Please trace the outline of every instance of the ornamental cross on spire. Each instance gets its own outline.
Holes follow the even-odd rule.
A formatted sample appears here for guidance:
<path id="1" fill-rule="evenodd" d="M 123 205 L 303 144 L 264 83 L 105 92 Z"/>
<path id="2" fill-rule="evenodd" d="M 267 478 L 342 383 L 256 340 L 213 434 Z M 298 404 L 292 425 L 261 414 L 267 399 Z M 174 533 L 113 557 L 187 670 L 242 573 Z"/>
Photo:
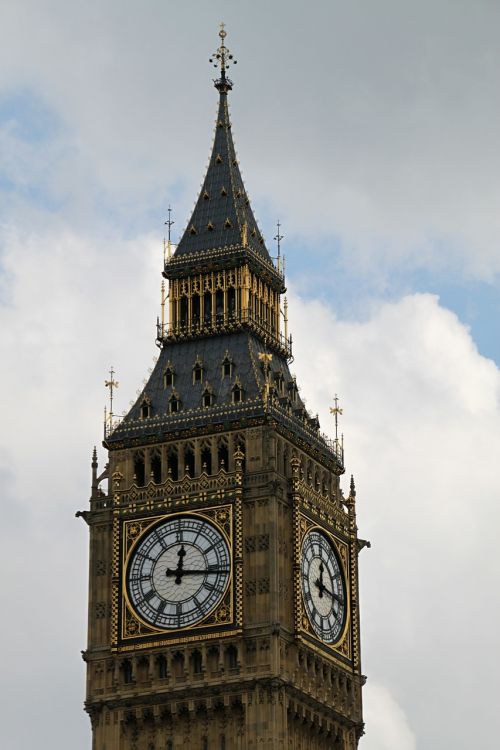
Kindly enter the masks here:
<path id="1" fill-rule="evenodd" d="M 227 83 L 231 86 L 231 82 L 226 77 L 226 70 L 229 66 L 230 63 L 236 64 L 236 61 L 233 56 L 225 45 L 225 38 L 228 34 L 225 30 L 225 24 L 221 22 L 220 27 L 219 36 L 221 40 L 221 43 L 219 47 L 209 60 L 215 67 L 220 67 L 221 73 L 221 80 L 215 81 L 216 87 L 219 87 L 221 83 Z"/>
<path id="2" fill-rule="evenodd" d="M 338 416 L 343 414 L 343 409 L 339 407 L 339 399 L 336 393 L 334 399 L 335 406 L 330 409 L 330 414 L 334 415 L 335 423 L 335 440 L 338 441 Z"/>
<path id="3" fill-rule="evenodd" d="M 114 378 L 115 372 L 112 365 L 110 371 L 110 380 L 105 380 L 105 387 L 109 388 L 110 403 L 109 412 L 109 419 L 112 424 L 113 412 L 113 401 L 114 389 L 119 387 L 119 383 Z"/>

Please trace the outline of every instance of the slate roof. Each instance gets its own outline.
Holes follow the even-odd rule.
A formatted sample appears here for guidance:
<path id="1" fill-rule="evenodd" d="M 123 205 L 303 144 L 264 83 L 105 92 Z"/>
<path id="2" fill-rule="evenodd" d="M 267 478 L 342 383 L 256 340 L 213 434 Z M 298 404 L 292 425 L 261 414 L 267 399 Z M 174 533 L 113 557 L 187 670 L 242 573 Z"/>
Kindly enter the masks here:
<path id="1" fill-rule="evenodd" d="M 244 402 L 256 400 L 261 401 L 265 377 L 258 354 L 266 350 L 263 344 L 252 332 L 244 331 L 235 333 L 178 342 L 168 342 L 162 347 L 160 355 L 148 381 L 136 402 L 122 422 L 120 428 L 122 437 L 126 434 L 128 423 L 141 418 L 141 406 L 146 396 L 150 402 L 152 416 L 169 415 L 169 400 L 174 393 L 181 403 L 180 414 L 202 407 L 202 398 L 205 388 L 209 387 L 213 397 L 214 406 L 229 406 L 233 404 L 233 387 L 239 383 L 243 391 Z M 293 382 L 286 360 L 278 355 L 274 354 L 271 364 L 271 381 L 275 381 L 276 376 L 280 373 L 284 379 L 284 383 Z M 168 366 L 175 372 L 173 385 L 166 387 L 163 376 Z M 203 368 L 201 382 L 193 383 L 193 369 L 198 362 Z M 223 377 L 222 370 L 223 363 L 227 356 L 232 364 L 232 375 Z M 206 420 L 210 410 L 205 408 L 203 412 Z"/>
<path id="2" fill-rule="evenodd" d="M 205 178 L 192 215 L 174 254 L 175 259 L 192 254 L 215 250 L 219 248 L 248 246 L 268 262 L 272 262 L 252 211 L 239 168 L 232 136 L 228 107 L 227 94 L 231 87 L 230 82 L 225 78 L 222 86 L 220 80 L 215 84 L 220 93 L 219 105 L 212 151 Z"/>
<path id="3" fill-rule="evenodd" d="M 164 440 L 185 430 L 209 426 L 212 431 L 217 424 L 224 424 L 224 430 L 244 426 L 247 420 L 267 418 L 280 422 L 290 433 L 301 436 L 305 441 L 323 453 L 328 461 L 336 461 L 331 442 L 319 433 L 319 424 L 309 416 L 298 392 L 292 406 L 289 397 L 290 389 L 296 387 L 285 358 L 274 353 L 270 366 L 270 382 L 274 389 L 280 376 L 285 386 L 281 395 L 277 389 L 272 392 L 267 406 L 262 395 L 266 377 L 258 354 L 266 350 L 263 344 L 250 330 L 236 333 L 179 342 L 167 342 L 162 348 L 157 362 L 146 385 L 129 412 L 107 437 L 104 443 L 110 448 L 119 444 L 135 442 L 139 444 L 149 440 Z M 232 388 L 237 383 L 241 383 L 244 399 L 239 403 L 233 403 Z M 173 394 L 181 401 L 179 412 L 169 413 L 169 401 Z M 208 385 L 213 396 L 213 406 L 203 407 L 203 393 Z M 193 368 L 198 362 L 203 366 L 202 382 L 193 382 Z M 227 356 L 232 364 L 232 375 L 223 377 L 222 366 Z M 167 367 L 174 371 L 174 384 L 166 386 L 164 376 Z M 151 416 L 143 419 L 140 411 L 145 399 L 150 404 Z"/>

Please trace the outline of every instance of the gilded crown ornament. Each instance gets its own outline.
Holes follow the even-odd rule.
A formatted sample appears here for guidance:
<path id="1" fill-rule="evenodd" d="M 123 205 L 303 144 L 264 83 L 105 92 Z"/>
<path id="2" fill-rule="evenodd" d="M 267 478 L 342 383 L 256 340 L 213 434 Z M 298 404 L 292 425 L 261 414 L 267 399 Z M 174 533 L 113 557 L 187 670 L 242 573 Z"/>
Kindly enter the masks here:
<path id="1" fill-rule="evenodd" d="M 237 61 L 233 56 L 225 45 L 225 39 L 227 35 L 225 28 L 225 24 L 222 22 L 220 26 L 219 36 L 221 40 L 221 44 L 208 61 L 216 67 L 220 67 L 221 75 L 220 79 L 214 81 L 215 85 L 221 92 L 231 90 L 233 83 L 226 76 L 226 70 L 231 63 L 236 65 Z"/>

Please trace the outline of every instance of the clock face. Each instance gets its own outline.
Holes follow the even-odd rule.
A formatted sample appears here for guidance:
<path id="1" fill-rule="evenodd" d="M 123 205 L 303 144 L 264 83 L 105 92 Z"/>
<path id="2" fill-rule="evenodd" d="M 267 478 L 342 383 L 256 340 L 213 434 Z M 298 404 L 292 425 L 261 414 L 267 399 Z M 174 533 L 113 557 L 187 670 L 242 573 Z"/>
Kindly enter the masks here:
<path id="1" fill-rule="evenodd" d="M 320 639 L 327 643 L 334 643 L 339 640 L 344 627 L 346 612 L 346 595 L 343 572 L 337 554 L 333 545 L 326 535 L 317 530 L 312 530 L 305 535 L 302 550 L 301 576 L 303 597 L 308 617 L 315 632 Z"/>
<path id="2" fill-rule="evenodd" d="M 166 520 L 144 534 L 132 551 L 126 574 L 129 599 L 140 618 L 148 624 L 165 630 L 182 628 L 198 623 L 215 608 L 225 593 L 230 577 L 230 553 L 225 537 L 218 529 L 204 518 L 196 516 L 178 516 Z"/>

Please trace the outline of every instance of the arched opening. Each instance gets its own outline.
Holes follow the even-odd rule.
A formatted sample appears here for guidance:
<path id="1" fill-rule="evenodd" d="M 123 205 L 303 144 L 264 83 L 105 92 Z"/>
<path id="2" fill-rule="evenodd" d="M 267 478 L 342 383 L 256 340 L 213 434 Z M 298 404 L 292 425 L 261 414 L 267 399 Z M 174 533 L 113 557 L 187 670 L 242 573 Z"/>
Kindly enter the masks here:
<path id="1" fill-rule="evenodd" d="M 222 290 L 218 290 L 216 293 L 216 320 L 217 324 L 223 324 L 224 320 L 224 295 Z"/>
<path id="2" fill-rule="evenodd" d="M 212 474 L 212 457 L 211 450 L 209 446 L 205 446 L 201 452 L 201 458 L 202 470 L 208 474 Z"/>
<path id="3" fill-rule="evenodd" d="M 227 304 L 228 318 L 230 321 L 235 318 L 236 310 L 236 293 L 234 288 L 230 287 L 227 292 Z"/>
<path id="4" fill-rule="evenodd" d="M 220 441 L 218 447 L 218 465 L 219 469 L 225 469 L 227 472 L 229 465 L 229 453 L 227 445 L 224 441 Z"/>
<path id="5" fill-rule="evenodd" d="M 180 298 L 180 324 L 182 328 L 186 328 L 188 324 L 188 298 L 184 296 Z"/>
<path id="6" fill-rule="evenodd" d="M 176 679 L 181 679 L 185 676 L 184 673 L 184 656 L 181 652 L 176 652 L 173 657 L 172 661 L 173 673 Z"/>
<path id="7" fill-rule="evenodd" d="M 207 670 L 209 674 L 213 676 L 218 673 L 219 667 L 219 651 L 218 647 L 214 646 L 208 649 L 207 656 Z"/>
<path id="8" fill-rule="evenodd" d="M 212 294 L 209 292 L 205 292 L 204 297 L 204 314 L 203 312 L 205 326 L 210 326 L 212 321 Z"/>
<path id="9" fill-rule="evenodd" d="M 133 679 L 133 673 L 132 664 L 129 659 L 125 659 L 122 663 L 121 669 L 124 683 L 128 684 L 132 683 Z"/>
<path id="10" fill-rule="evenodd" d="M 202 665 L 202 655 L 200 651 L 196 650 L 191 654 L 191 665 L 193 674 L 199 675 L 203 672 Z"/>
<path id="11" fill-rule="evenodd" d="M 193 383 L 201 383 L 203 379 L 203 368 L 200 362 L 196 362 L 193 368 Z"/>
<path id="12" fill-rule="evenodd" d="M 185 472 L 189 477 L 194 477 L 195 469 L 195 459 L 194 452 L 190 446 L 185 449 L 184 456 Z"/>
<path id="13" fill-rule="evenodd" d="M 200 296 L 196 293 L 192 298 L 192 323 L 193 327 L 198 328 L 200 323 Z"/>
<path id="14" fill-rule="evenodd" d="M 162 467 L 161 456 L 159 452 L 155 452 L 152 456 L 151 461 L 151 471 L 153 480 L 156 484 L 160 484 L 162 480 Z"/>
<path id="15" fill-rule="evenodd" d="M 136 485 L 140 487 L 145 486 L 145 466 L 144 455 L 141 453 L 136 453 L 134 456 L 134 480 Z"/>
<path id="16" fill-rule="evenodd" d="M 226 665 L 227 669 L 232 670 L 237 669 L 238 665 L 238 650 L 234 645 L 230 645 L 226 650 Z"/>
<path id="17" fill-rule="evenodd" d="M 207 387 L 206 387 L 202 395 L 202 403 L 203 407 L 207 408 L 212 406 L 214 401 L 214 397 L 212 391 Z"/>
<path id="18" fill-rule="evenodd" d="M 164 655 L 160 655 L 157 659 L 157 671 L 159 679 L 165 679 L 168 675 L 167 660 Z"/>
<path id="19" fill-rule="evenodd" d="M 173 368 L 169 367 L 167 367 L 164 373 L 164 386 L 165 388 L 173 386 L 174 382 L 174 373 Z"/>
<path id="20" fill-rule="evenodd" d="M 167 469 L 168 475 L 172 480 L 177 481 L 179 476 L 178 465 L 178 456 L 176 448 L 170 448 L 167 455 Z"/>

